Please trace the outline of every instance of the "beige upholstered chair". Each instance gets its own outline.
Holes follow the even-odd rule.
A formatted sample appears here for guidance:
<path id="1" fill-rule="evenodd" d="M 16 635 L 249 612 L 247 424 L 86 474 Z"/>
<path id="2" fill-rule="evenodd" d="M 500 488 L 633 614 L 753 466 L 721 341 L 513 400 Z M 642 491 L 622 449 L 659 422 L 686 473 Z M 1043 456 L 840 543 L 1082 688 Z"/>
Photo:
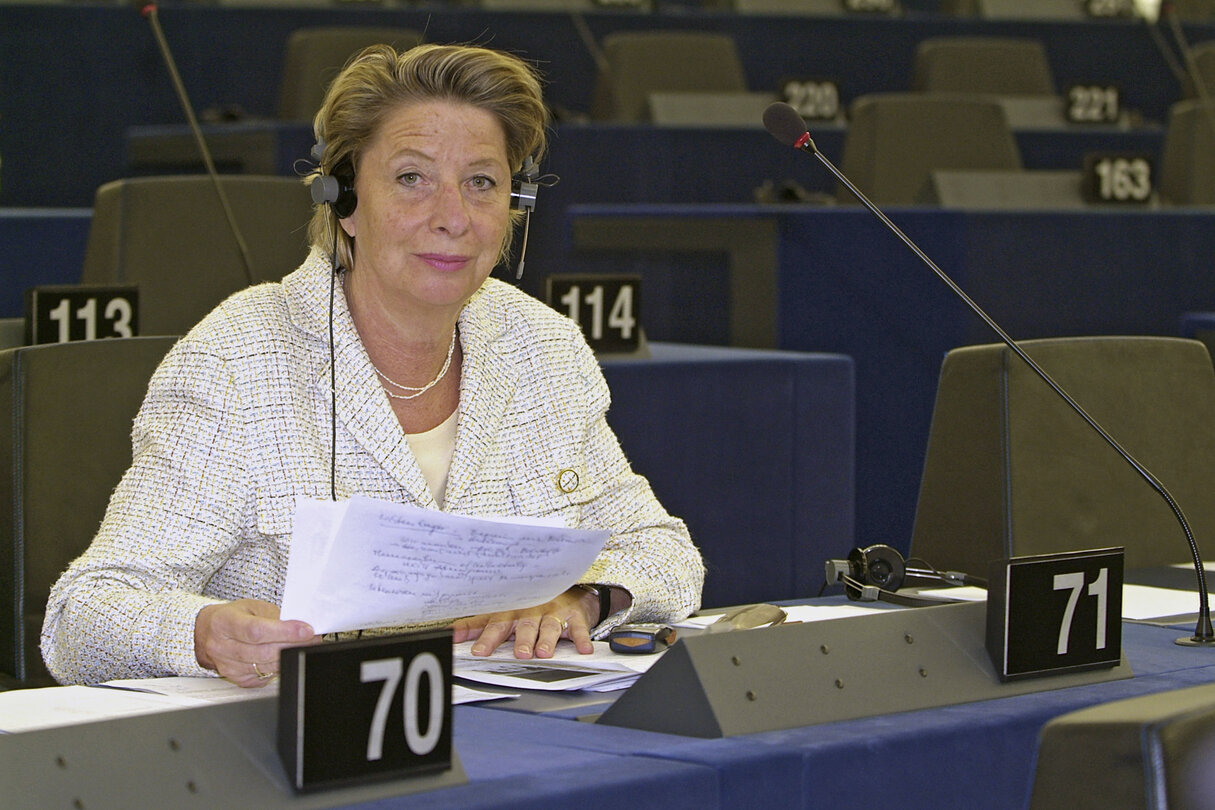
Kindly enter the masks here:
<path id="1" fill-rule="evenodd" d="M 931 177 L 933 170 L 1022 170 L 1020 154 L 1003 109 L 997 101 L 982 96 L 924 93 L 867 94 L 854 100 L 850 108 L 850 121 L 843 145 L 840 169 L 875 205 L 918 205 L 932 200 Z M 848 189 L 841 187 L 836 191 L 839 202 L 852 203 L 857 200 Z"/>
<path id="2" fill-rule="evenodd" d="M 131 423 L 144 397 L 150 375 L 177 338 L 171 337 L 123 338 L 21 347 L 0 351 L 0 417 L 4 422 L 0 437 L 0 545 L 3 549 L 0 578 L 0 686 L 51 685 L 39 651 L 39 637 L 49 590 L 68 563 L 86 549 L 97 530 L 111 494 L 131 460 Z"/>
<path id="3" fill-rule="evenodd" d="M 949 352 L 942 365 L 911 544 L 911 554 L 940 569 L 986 576 L 990 562 L 1006 557 L 1123 546 L 1127 569 L 1192 563 L 1192 555 L 1180 524 L 1162 497 L 1018 357 L 1002 344 L 962 347 Z M 1028 340 L 1019 345 L 1099 424 L 1171 491 L 1209 559 L 1215 510 L 1209 483 L 1215 479 L 1215 368 L 1202 342 L 1180 338 L 1112 336 Z"/>
<path id="4" fill-rule="evenodd" d="M 1052 96 L 1056 94 L 1055 83 L 1045 48 L 1039 40 L 1026 38 L 973 36 L 960 37 L 927 38 L 917 45 L 913 66 L 912 90 L 930 92 L 991 94 L 1005 96 Z"/>
<path id="5" fill-rule="evenodd" d="M 1162 150 L 1158 187 L 1162 201 L 1167 204 L 1187 206 L 1215 204 L 1215 105 L 1189 98 L 1171 106 Z"/>
<path id="6" fill-rule="evenodd" d="M 747 82 L 734 39 L 727 34 L 684 31 L 622 31 L 606 35 L 602 44 L 606 65 L 598 72 L 590 117 L 602 121 L 637 122 L 649 119 L 649 95 L 656 93 L 747 93 Z"/>
<path id="7" fill-rule="evenodd" d="M 82 273 L 82 283 L 137 284 L 139 296 L 140 334 L 183 334 L 221 301 L 250 282 L 277 280 L 298 266 L 307 255 L 306 227 L 313 206 L 306 186 L 294 177 L 231 175 L 221 177 L 235 220 L 248 251 L 251 266 L 248 270 L 211 179 L 202 175 L 126 179 L 105 184 L 97 192 Z"/>
<path id="8" fill-rule="evenodd" d="M 319 109 L 328 85 L 352 55 L 369 45 L 384 43 L 393 45 L 399 49 L 407 49 L 422 42 L 422 35 L 415 30 L 403 28 L 358 26 L 301 27 L 290 34 L 286 47 L 280 84 L 277 117 L 282 120 L 295 121 L 310 121 Z"/>

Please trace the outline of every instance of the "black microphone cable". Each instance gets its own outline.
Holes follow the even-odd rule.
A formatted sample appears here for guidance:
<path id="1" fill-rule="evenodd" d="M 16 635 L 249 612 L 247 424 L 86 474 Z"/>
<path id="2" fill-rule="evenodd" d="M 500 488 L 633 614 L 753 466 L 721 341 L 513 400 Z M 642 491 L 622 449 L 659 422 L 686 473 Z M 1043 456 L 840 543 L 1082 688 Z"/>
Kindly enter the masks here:
<path id="1" fill-rule="evenodd" d="M 251 261 L 247 245 L 239 229 L 227 195 L 222 186 L 209 149 L 207 146 L 169 47 L 167 40 L 159 23 L 158 8 L 155 2 L 146 2 L 139 5 L 140 14 L 148 19 L 158 46 L 166 65 L 170 78 L 186 116 L 189 126 L 197 144 L 207 172 L 211 179 L 230 229 L 236 242 L 242 261 L 242 266 L 247 283 L 251 286 L 254 282 Z"/>
<path id="2" fill-rule="evenodd" d="M 1199 646 L 1215 645 L 1215 631 L 1212 627 L 1204 566 L 1190 526 L 1179 505 L 1161 481 L 1127 451 L 1051 377 L 975 302 L 920 248 L 873 203 L 828 159 L 817 149 L 801 116 L 794 108 L 784 102 L 775 102 L 764 111 L 763 120 L 765 127 L 778 141 L 801 151 L 810 152 L 874 215 L 927 265 L 1001 340 L 1013 352 L 1062 399 L 1162 497 L 1180 524 L 1190 547 L 1197 578 L 1200 602 L 1198 622 L 1193 636 L 1176 640 L 1177 644 Z"/>

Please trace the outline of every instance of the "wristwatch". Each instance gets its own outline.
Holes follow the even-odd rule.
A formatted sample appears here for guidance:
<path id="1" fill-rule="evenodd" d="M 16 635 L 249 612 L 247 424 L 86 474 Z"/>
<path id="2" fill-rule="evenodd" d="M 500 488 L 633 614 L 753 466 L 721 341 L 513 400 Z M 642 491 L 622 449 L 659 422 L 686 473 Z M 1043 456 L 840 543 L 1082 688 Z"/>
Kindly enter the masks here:
<path id="1" fill-rule="evenodd" d="M 611 594 L 609 586 L 600 584 L 577 583 L 576 587 L 580 588 L 594 594 L 598 597 L 599 605 L 599 615 L 593 626 L 597 626 L 605 621 L 611 613 Z"/>

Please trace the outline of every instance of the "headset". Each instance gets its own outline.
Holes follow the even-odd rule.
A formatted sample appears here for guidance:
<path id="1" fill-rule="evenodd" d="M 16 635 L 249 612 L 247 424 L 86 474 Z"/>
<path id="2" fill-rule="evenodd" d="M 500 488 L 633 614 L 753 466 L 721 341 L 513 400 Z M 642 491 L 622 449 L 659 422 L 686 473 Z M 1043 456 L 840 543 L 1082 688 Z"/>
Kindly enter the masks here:
<path id="1" fill-rule="evenodd" d="M 960 572 L 938 570 L 934 568 L 910 568 L 900 553 L 889 545 L 878 544 L 862 548 L 854 548 L 849 554 L 847 560 L 828 560 L 826 564 L 826 585 L 843 583 L 846 597 L 855 601 L 882 601 L 904 606 L 926 606 L 955 603 L 959 600 L 933 596 L 897 594 L 897 589 L 909 578 L 923 579 L 953 585 L 967 585 L 986 588 L 986 580 Z"/>
<path id="2" fill-rule="evenodd" d="M 310 191 L 314 204 L 330 204 L 335 215 L 342 220 L 352 215 L 357 205 L 357 198 L 354 186 L 354 170 L 350 157 L 345 157 L 334 166 L 330 174 L 318 173 L 310 183 Z M 529 214 L 535 208 L 540 182 L 538 177 L 539 169 L 532 156 L 527 156 L 519 172 L 513 175 L 510 195 L 511 209 Z M 311 158 L 316 166 L 320 167 L 327 144 L 320 138 L 311 149 Z"/>
<path id="3" fill-rule="evenodd" d="M 345 157 L 336 164 L 329 175 L 319 171 L 309 184 L 312 201 L 317 204 L 329 204 L 337 219 L 345 219 L 352 215 L 357 205 L 357 198 L 354 187 L 354 171 L 352 162 L 349 157 Z M 321 165 L 327 145 L 323 139 L 318 139 L 311 150 L 311 157 L 317 168 Z"/>
<path id="4" fill-rule="evenodd" d="M 313 202 L 317 204 L 329 204 L 336 217 L 340 220 L 352 215 L 357 205 L 357 197 L 354 186 L 355 173 L 350 157 L 345 157 L 334 166 L 330 174 L 319 172 L 310 183 L 310 191 Z M 524 230 L 516 279 L 522 278 L 530 223 L 531 212 L 535 209 L 539 186 L 544 179 L 546 185 L 552 185 L 559 179 L 555 176 L 538 177 L 539 169 L 532 156 L 528 156 L 519 171 L 512 176 L 510 195 L 510 210 L 524 212 Z M 315 165 L 320 167 L 326 148 L 326 144 L 323 138 L 314 143 L 310 154 Z"/>

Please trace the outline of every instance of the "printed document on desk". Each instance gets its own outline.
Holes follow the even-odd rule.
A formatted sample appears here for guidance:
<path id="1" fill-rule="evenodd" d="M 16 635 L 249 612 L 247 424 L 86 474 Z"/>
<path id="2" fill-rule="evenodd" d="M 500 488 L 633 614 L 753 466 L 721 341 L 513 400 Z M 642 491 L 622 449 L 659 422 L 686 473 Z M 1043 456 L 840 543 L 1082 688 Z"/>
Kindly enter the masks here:
<path id="1" fill-rule="evenodd" d="M 297 502 L 294 532 L 281 609 L 281 618 L 307 621 L 318 634 L 427 622 L 546 603 L 575 583 L 595 559 L 609 536 L 607 530 L 580 530 L 534 520 L 524 522 L 511 518 L 474 518 L 357 496 L 339 502 L 302 499 Z"/>
<path id="2" fill-rule="evenodd" d="M 501 687 L 550 691 L 614 691 L 627 688 L 663 654 L 623 655 L 613 652 L 607 642 L 593 641 L 594 653 L 579 654 L 571 641 L 562 639 L 558 644 L 552 658 L 518 659 L 514 657 L 512 643 L 503 644 L 487 657 L 471 655 L 471 641 L 455 645 L 453 653 L 453 673 L 455 677 Z"/>

